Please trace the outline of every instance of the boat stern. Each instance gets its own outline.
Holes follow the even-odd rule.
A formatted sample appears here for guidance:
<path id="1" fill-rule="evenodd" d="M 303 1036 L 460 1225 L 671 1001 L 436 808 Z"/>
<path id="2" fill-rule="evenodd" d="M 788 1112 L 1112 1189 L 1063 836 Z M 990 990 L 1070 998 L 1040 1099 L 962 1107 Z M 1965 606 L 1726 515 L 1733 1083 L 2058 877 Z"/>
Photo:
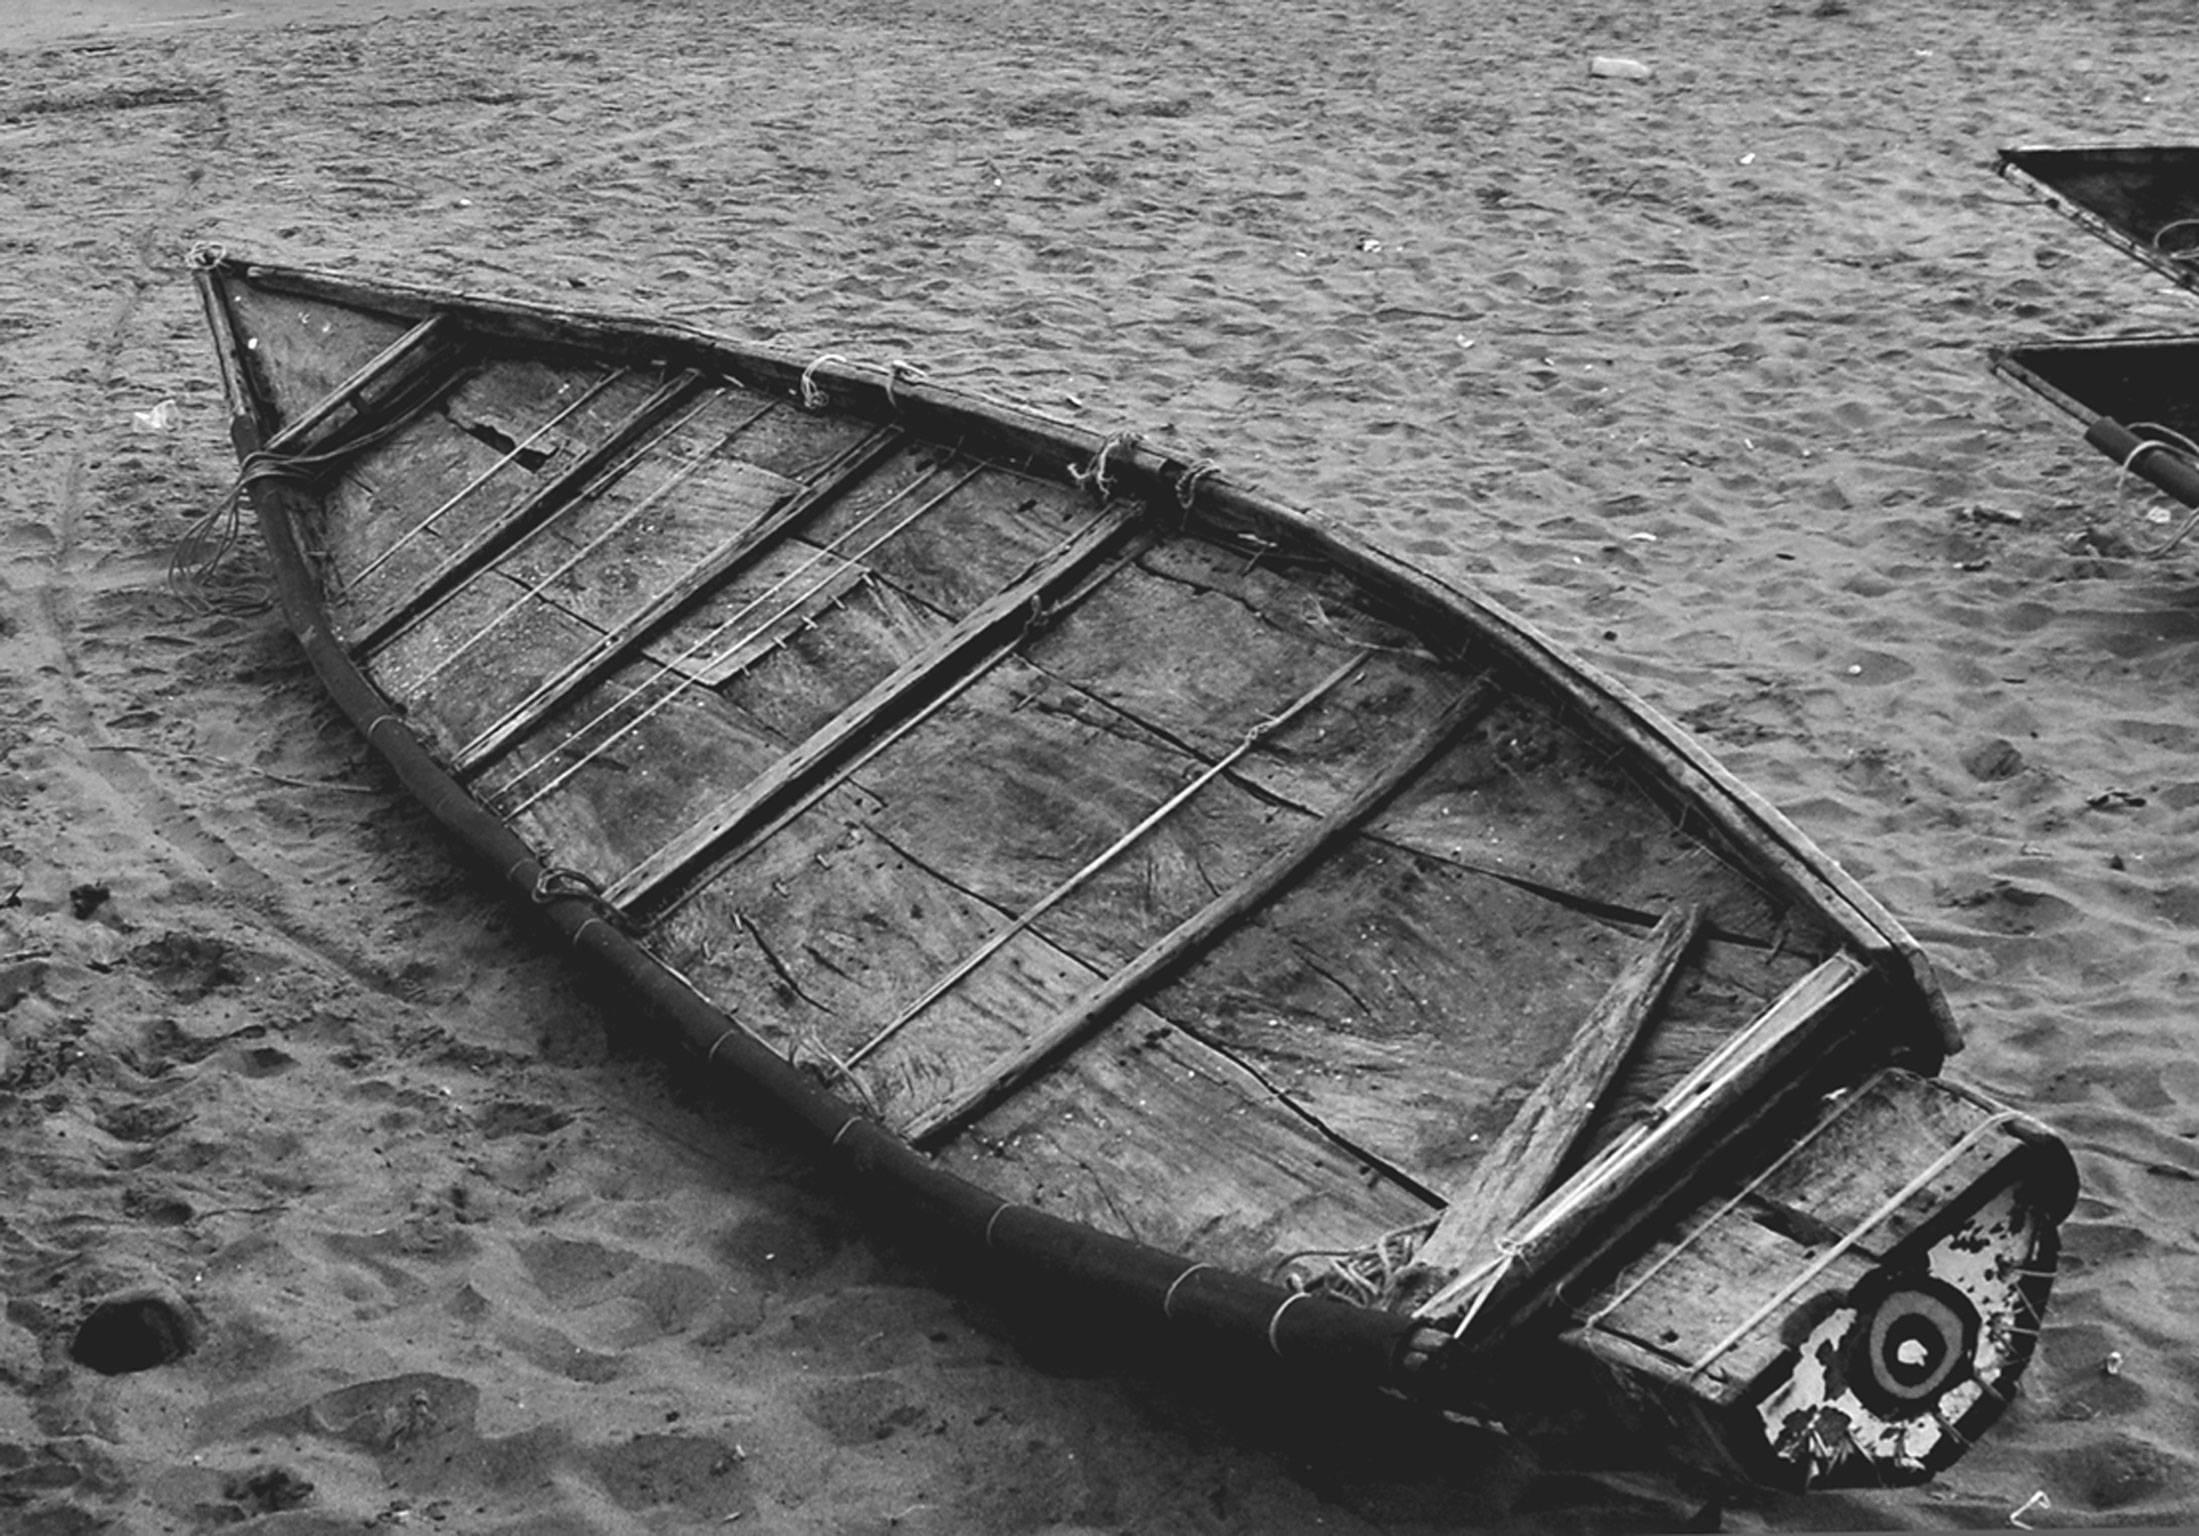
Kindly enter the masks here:
<path id="1" fill-rule="evenodd" d="M 1912 1485 L 1953 1464 L 2006 1408 L 2032 1355 L 2059 1255 L 2059 1226 L 2075 1199 L 2076 1171 L 2065 1145 L 2036 1123 L 1939 1080 L 1891 1071 L 1828 1104 L 1816 1130 L 1768 1172 L 1711 1196 L 1662 1244 L 1607 1282 L 1565 1338 L 1614 1374 L 1635 1418 L 1660 1423 L 1691 1463 L 1760 1484 L 1797 1490 Z"/>

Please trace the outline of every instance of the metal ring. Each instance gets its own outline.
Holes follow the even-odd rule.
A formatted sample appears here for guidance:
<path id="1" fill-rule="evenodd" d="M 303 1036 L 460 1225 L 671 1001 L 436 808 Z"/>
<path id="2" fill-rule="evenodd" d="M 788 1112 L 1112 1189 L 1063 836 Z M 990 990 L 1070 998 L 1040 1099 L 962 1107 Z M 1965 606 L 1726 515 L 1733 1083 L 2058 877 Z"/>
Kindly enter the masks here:
<path id="1" fill-rule="evenodd" d="M 1279 1304 L 1271 1316 L 1267 1329 L 1267 1336 L 1271 1349 L 1278 1357 L 1282 1356 L 1278 1335 L 1278 1328 L 1284 1315 L 1292 1305 L 1308 1299 L 1311 1293 L 1307 1292 L 1297 1292 L 1290 1295 Z"/>
<path id="2" fill-rule="evenodd" d="M 1172 1304 L 1177 1291 L 1190 1277 L 1198 1272 L 1213 1267 L 1203 1261 L 1191 1265 L 1173 1280 L 1164 1294 L 1162 1310 L 1165 1318 L 1172 1316 Z"/>

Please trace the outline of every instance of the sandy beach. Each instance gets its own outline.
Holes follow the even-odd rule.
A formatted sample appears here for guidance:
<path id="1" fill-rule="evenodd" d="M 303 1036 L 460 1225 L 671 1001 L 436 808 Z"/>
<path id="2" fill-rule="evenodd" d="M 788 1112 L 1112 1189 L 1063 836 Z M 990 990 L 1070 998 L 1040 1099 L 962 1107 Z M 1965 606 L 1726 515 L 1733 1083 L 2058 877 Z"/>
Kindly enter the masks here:
<path id="1" fill-rule="evenodd" d="M 2199 327 L 2199 305 L 1993 177 L 2003 143 L 2187 139 L 2199 113 L 2185 6 L 2172 0 L 1424 0 L 1420 3 L 651 0 L 607 5 L 291 0 L 16 0 L 0 30 L 0 773 L 0 1531 L 203 1531 L 1209 1533 L 1903 1529 L 2199 1524 L 2199 704 L 2199 553 L 2152 563 L 2097 552 L 2160 534 L 2163 511 L 1985 364 L 1995 342 Z M 182 258 L 199 241 L 282 260 L 669 317 L 807 352 L 914 361 L 936 380 L 1176 444 L 1502 601 L 1687 725 L 1870 887 L 1930 950 L 1970 1039 L 1955 1072 L 2066 1134 L 2085 1182 L 2029 1391 L 1970 1457 L 1923 1489 L 1810 1497 L 1735 1496 L 1604 1445 L 1553 1445 L 1205 1380 L 946 1274 L 867 1222 L 764 1121 L 697 1085 L 452 854 L 324 697 L 278 616 L 195 612 L 163 580 L 171 545 L 235 472 L 213 359 Z M 101 1299 L 153 1296 L 190 1319 L 172 1364 L 110 1377 L 70 1358 L 71 1337 Z M 1648 79 L 1593 77 L 1598 54 L 1644 62 Z"/>

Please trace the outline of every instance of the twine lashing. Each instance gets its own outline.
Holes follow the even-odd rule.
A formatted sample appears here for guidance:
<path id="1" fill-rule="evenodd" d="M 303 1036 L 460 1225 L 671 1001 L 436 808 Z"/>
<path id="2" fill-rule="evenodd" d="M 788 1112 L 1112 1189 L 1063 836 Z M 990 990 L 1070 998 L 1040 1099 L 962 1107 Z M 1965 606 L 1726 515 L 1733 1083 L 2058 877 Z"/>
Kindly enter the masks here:
<path id="1" fill-rule="evenodd" d="M 818 356 L 802 371 L 799 383 L 799 396 L 803 408 L 812 411 L 822 410 L 829 403 L 830 397 L 822 387 L 816 383 L 815 376 L 820 369 L 829 364 L 843 367 L 850 366 L 850 360 L 842 354 L 828 352 Z"/>
<path id="2" fill-rule="evenodd" d="M 1115 484 L 1109 471 L 1109 460 L 1114 454 L 1132 452 L 1142 439 L 1140 433 L 1125 430 L 1117 432 L 1106 439 L 1090 462 L 1083 466 L 1069 466 L 1068 473 L 1073 482 L 1081 488 L 1090 490 L 1103 501 L 1112 495 Z"/>
<path id="3" fill-rule="evenodd" d="M 1211 459 L 1203 459 L 1184 467 L 1175 478 L 1175 494 L 1180 507 L 1186 512 L 1193 510 L 1199 486 L 1202 481 L 1219 473 L 1219 465 Z"/>

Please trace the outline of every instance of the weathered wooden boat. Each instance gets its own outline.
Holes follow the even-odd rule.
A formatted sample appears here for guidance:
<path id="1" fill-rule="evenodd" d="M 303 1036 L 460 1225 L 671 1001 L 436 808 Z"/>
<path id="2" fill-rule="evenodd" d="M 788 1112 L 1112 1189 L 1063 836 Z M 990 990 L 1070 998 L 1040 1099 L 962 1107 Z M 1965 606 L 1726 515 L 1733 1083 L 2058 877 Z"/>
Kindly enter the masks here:
<path id="1" fill-rule="evenodd" d="M 1343 1383 L 1499 1414 L 1560 1378 L 1715 1473 L 1785 1487 L 1905 1483 L 1949 1464 L 2003 1410 L 2031 1353 L 2075 1179 L 2066 1149 L 2042 1126 L 1934 1075 L 1957 1036 L 1922 955 L 1897 924 L 1787 822 L 1648 709 L 1492 606 L 1194 462 L 931 386 L 907 370 L 798 359 L 693 331 L 199 254 L 194 257 L 253 504 L 288 619 L 340 706 L 461 844 L 715 1066 L 769 1094 L 859 1181 L 1015 1286 Z"/>
<path id="2" fill-rule="evenodd" d="M 1998 161 L 2001 174 L 2102 239 L 2186 288 L 2199 290 L 2199 145 L 2094 146 L 2022 146 L 2003 150 Z"/>
<path id="3" fill-rule="evenodd" d="M 2083 426 L 2085 441 L 2133 474 L 2190 508 L 2199 509 L 2199 336 L 2162 335 L 2091 341 L 2029 344 L 1994 351 L 1995 371 L 2037 394 Z"/>

